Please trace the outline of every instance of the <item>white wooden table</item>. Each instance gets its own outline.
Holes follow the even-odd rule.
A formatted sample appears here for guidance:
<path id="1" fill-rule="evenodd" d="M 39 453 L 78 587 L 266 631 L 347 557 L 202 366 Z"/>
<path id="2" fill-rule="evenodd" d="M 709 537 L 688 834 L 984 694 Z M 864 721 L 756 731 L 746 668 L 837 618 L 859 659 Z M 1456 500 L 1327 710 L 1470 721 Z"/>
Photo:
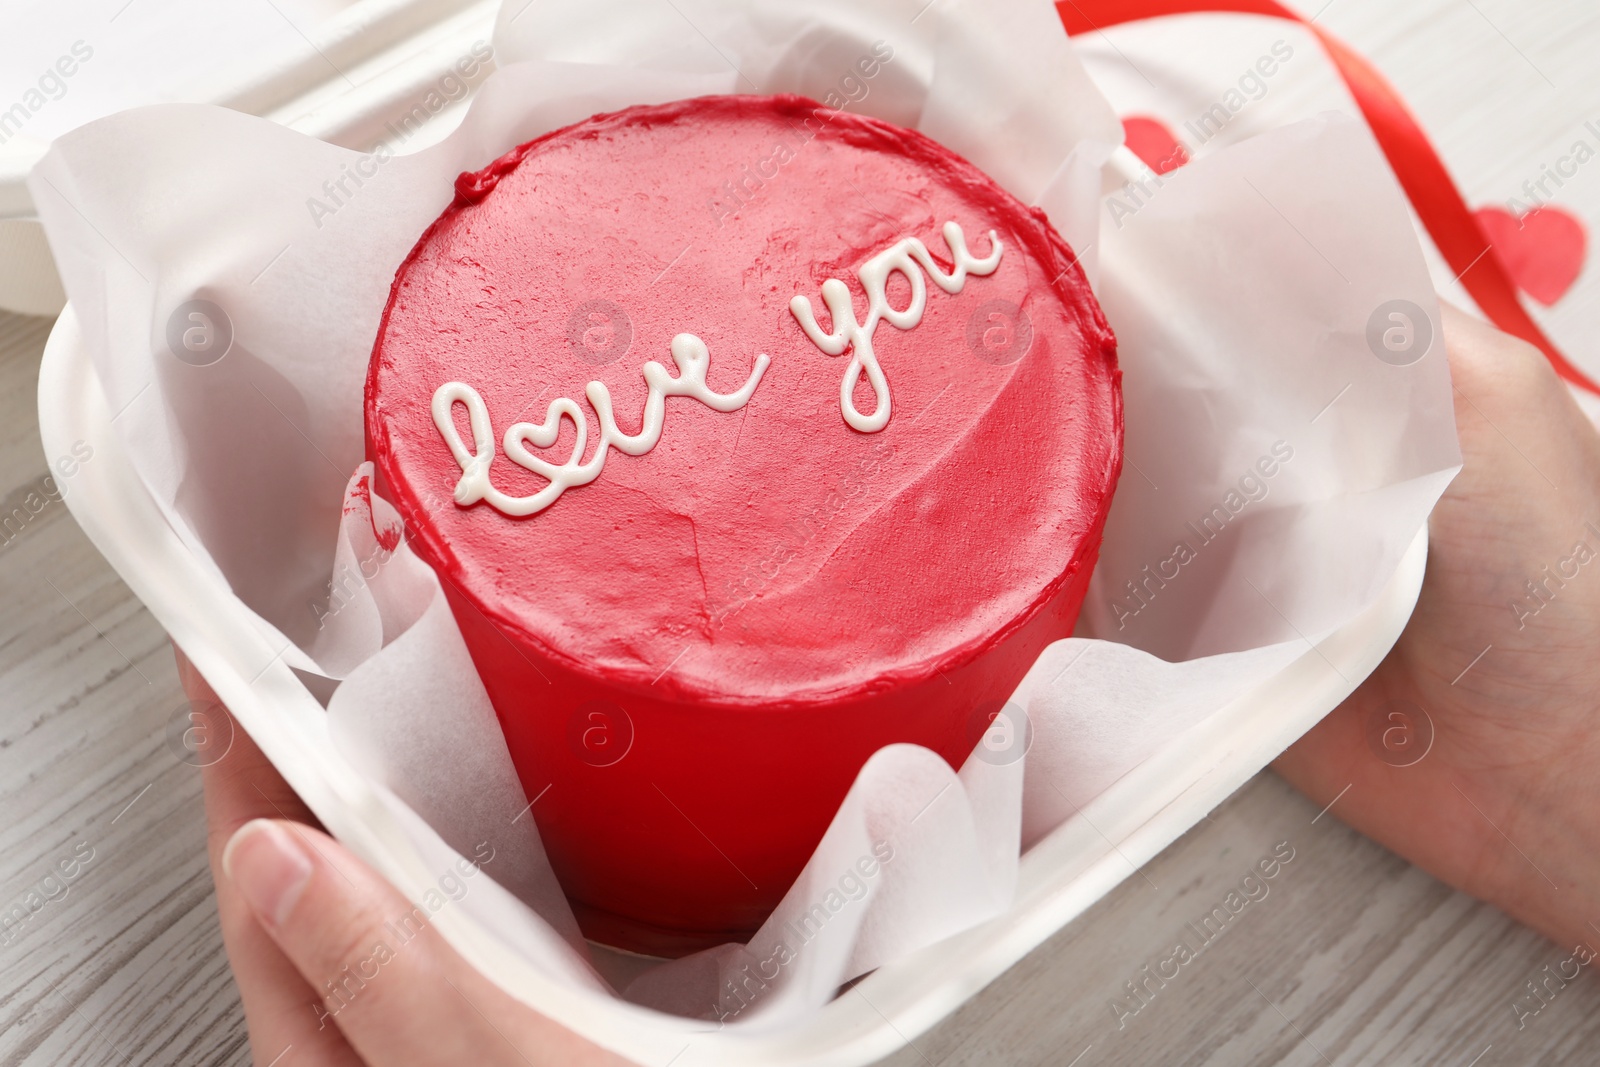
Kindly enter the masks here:
<path id="1" fill-rule="evenodd" d="M 1266 772 L 1106 899 L 888 1063 L 1212 1064 L 1435 1064 L 1464 1066 L 1600 1063 L 1600 984 L 1573 982 L 1520 1029 L 1512 1005 L 1539 971 L 1568 954 L 1356 835 Z M 244 1020 L 221 946 L 205 855 L 198 771 L 177 759 L 166 734 L 182 702 L 165 636 L 39 483 L 46 470 L 33 409 L 37 364 L 49 322 L 0 314 L 0 613 L 0 916 L 20 905 L 27 918 L 0 934 L 0 1064 L 247 1064 Z M 1591 4 L 1489 0 L 1333 0 L 1320 22 L 1357 45 L 1392 77 L 1441 146 L 1474 204 L 1503 203 L 1600 115 L 1599 10 Z M 1285 841 L 1295 854 L 1269 892 L 1173 980 L 1132 1001 L 1128 989 L 1263 856 Z M 1296 51 L 1307 73 L 1279 82 L 1240 131 L 1309 109 L 1336 91 L 1311 47 Z M 1096 74 L 1157 83 L 1184 68 L 1146 55 L 1137 31 L 1097 46 Z M 1593 224 L 1600 201 L 1600 165 L 1562 191 L 1561 203 Z M 1556 316 L 1571 325 L 1600 315 L 1586 276 Z M 1197 100 L 1221 93 L 1227 82 L 1190 75 Z M 92 849 L 92 858 L 64 886 L 50 876 Z M 1283 31 L 1255 30 L 1267 42 Z"/>

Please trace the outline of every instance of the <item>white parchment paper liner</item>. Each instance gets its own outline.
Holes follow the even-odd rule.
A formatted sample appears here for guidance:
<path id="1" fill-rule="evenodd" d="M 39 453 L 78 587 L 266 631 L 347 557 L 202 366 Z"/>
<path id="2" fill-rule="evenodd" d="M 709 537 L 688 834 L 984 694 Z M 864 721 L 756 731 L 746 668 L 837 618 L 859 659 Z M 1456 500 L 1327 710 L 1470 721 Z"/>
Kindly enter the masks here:
<path id="1" fill-rule="evenodd" d="M 609 0 L 580 8 L 514 4 L 502 14 L 493 44 L 500 69 L 484 86 L 460 129 L 430 150 L 365 157 L 223 109 L 162 105 L 96 122 L 59 140 L 30 182 L 125 447 L 177 534 L 230 585 L 327 704 L 331 742 L 375 784 L 438 870 L 492 847 L 491 881 L 455 902 L 546 972 L 605 991 L 547 864 L 490 707 L 431 572 L 404 547 L 384 548 L 394 510 L 362 496 L 362 377 L 395 266 L 451 198 L 453 178 L 520 142 L 598 111 L 713 92 L 800 92 L 923 130 L 972 160 L 1023 200 L 1043 207 L 1095 274 L 1126 368 L 1127 462 L 1085 616 L 1108 640 L 1068 639 L 1048 648 L 1016 694 L 1034 738 L 1025 759 L 972 758 L 958 775 L 930 751 L 891 745 L 869 760 L 802 876 L 749 946 L 727 946 L 615 980 L 626 998 L 722 1026 L 783 1027 L 826 1002 L 843 981 L 1004 910 L 1015 886 L 1018 852 L 1172 737 L 1278 669 L 1371 602 L 1459 463 L 1442 343 L 1405 368 L 1376 359 L 1365 334 L 1377 306 L 1403 298 L 1424 309 L 1435 340 L 1440 328 L 1428 278 L 1396 184 L 1352 121 L 1332 114 L 1259 137 L 1148 184 L 1138 213 L 1113 221 L 1099 215 L 1100 169 L 1121 130 L 1074 58 L 1050 6 L 1015 0 L 937 4 L 909 13 L 889 2 L 700 4 Z M 174 359 L 166 335 L 173 310 L 198 297 L 226 309 L 233 347 L 219 363 L 197 368 Z M 317 217 L 308 206 L 359 164 L 369 174 Z M 894 55 L 871 80 L 855 69 L 878 41 Z M 1187 526 L 1222 507 L 1209 539 Z M 1175 546 L 1195 541 L 1174 575 Z"/>

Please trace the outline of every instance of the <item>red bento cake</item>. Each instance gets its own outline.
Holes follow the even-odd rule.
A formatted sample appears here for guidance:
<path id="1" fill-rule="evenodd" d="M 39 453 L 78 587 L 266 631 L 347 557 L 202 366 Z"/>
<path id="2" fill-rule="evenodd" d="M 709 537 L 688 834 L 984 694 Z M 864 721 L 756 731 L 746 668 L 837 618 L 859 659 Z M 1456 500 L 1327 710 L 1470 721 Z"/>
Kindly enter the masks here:
<path id="1" fill-rule="evenodd" d="M 599 115 L 526 144 L 456 183 L 457 197 L 398 269 L 366 383 L 366 436 L 381 490 L 401 511 L 414 549 L 437 571 L 500 721 L 545 847 L 588 937 L 622 947 L 669 955 L 749 935 L 797 877 L 866 759 L 891 742 L 919 743 L 957 767 L 1045 645 L 1070 634 L 1091 573 L 1121 460 L 1122 416 L 1114 340 L 1073 253 L 1046 221 L 965 161 L 921 134 L 795 97 L 718 96 Z"/>

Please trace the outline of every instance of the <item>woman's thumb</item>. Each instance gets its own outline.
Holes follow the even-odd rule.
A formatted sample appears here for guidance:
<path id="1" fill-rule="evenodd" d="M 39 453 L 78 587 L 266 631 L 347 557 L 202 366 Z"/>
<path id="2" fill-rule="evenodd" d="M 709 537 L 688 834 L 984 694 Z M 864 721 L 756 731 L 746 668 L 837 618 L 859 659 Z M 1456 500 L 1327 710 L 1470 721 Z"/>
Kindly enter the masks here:
<path id="1" fill-rule="evenodd" d="M 376 1066 L 413 1061 L 420 1048 L 442 1061 L 499 1061 L 481 1040 L 481 1013 L 466 999 L 461 974 L 467 969 L 430 926 L 428 911 L 413 905 L 373 871 L 330 838 L 300 823 L 256 818 L 236 831 L 223 850 L 222 867 L 258 920 L 322 1000 L 315 1008 L 321 1025 L 337 1025 L 365 1061 Z M 527 1062 L 511 1048 L 500 1048 L 508 1062 Z"/>
<path id="2" fill-rule="evenodd" d="M 623 1061 L 513 999 L 469 966 L 432 928 L 430 910 L 418 906 L 327 835 L 295 821 L 254 819 L 236 831 L 223 850 L 221 867 L 267 932 L 322 1000 L 316 1008 L 322 1025 L 336 1025 L 367 1064 L 377 1067 L 423 1062 L 485 1065 L 620 1065 Z"/>

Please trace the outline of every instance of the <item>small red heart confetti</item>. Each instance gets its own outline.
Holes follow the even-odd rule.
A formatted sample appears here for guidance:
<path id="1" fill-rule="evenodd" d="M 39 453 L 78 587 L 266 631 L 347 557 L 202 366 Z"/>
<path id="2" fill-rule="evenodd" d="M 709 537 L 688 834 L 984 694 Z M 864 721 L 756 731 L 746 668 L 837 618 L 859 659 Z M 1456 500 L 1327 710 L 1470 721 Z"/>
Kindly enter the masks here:
<path id="1" fill-rule="evenodd" d="M 1566 294 L 1581 272 L 1586 254 L 1586 232 L 1582 221 L 1570 213 L 1554 206 L 1544 205 L 1519 217 L 1497 207 L 1480 208 L 1474 213 L 1499 258 L 1519 288 L 1541 304 L 1551 307 Z"/>
<path id="2" fill-rule="evenodd" d="M 1132 116 L 1122 119 L 1126 146 L 1157 174 L 1166 174 L 1185 164 L 1189 158 L 1187 151 L 1166 125 L 1159 120 L 1149 116 Z"/>

